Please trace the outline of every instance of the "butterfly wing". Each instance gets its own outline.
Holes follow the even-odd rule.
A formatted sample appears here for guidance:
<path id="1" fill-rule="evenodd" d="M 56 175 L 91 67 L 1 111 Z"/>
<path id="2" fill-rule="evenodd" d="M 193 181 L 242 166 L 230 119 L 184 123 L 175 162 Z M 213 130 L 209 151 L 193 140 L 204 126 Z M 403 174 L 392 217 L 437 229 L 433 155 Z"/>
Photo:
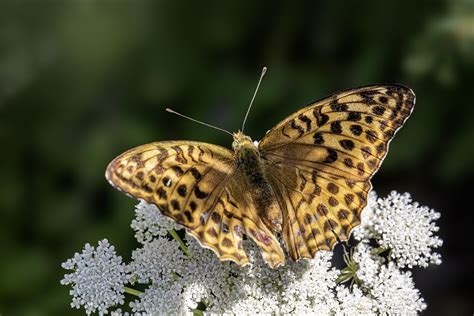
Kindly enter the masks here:
<path id="1" fill-rule="evenodd" d="M 277 266 L 283 263 L 284 259 L 283 251 L 275 238 L 257 215 L 248 190 L 243 189 L 247 185 L 241 173 L 236 167 L 233 154 L 230 150 L 219 146 L 199 142 L 177 141 L 157 142 L 137 147 L 126 152 L 114 159 L 109 165 L 106 171 L 106 177 L 113 186 L 131 196 L 157 205 L 161 212 L 186 228 L 187 232 L 196 238 L 202 246 L 213 250 L 221 260 L 231 260 L 241 265 L 248 263 L 248 258 L 242 245 L 243 235 L 246 234 L 260 246 L 264 259 L 272 266 Z"/>
<path id="2" fill-rule="evenodd" d="M 351 229 L 360 224 L 360 214 L 367 202 L 367 195 L 371 188 L 370 179 L 379 168 L 387 152 L 389 143 L 398 129 L 402 126 L 414 107 L 415 95 L 409 88 L 397 85 L 368 86 L 338 93 L 309 105 L 295 113 L 274 127 L 259 143 L 259 149 L 266 162 L 266 170 L 284 215 L 282 235 L 292 259 L 312 258 L 318 250 L 332 249 L 337 240 L 347 240 Z"/>

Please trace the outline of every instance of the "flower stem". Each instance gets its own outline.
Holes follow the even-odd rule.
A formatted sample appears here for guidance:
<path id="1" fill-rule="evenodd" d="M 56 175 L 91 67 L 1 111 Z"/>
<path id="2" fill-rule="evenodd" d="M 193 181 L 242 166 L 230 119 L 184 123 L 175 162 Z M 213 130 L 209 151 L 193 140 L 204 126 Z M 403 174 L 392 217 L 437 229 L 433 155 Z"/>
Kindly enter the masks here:
<path id="1" fill-rule="evenodd" d="M 143 294 L 143 292 L 129 287 L 124 286 L 126 287 L 124 287 L 125 293 L 127 293 L 138 297 L 141 294 Z"/>
<path id="2" fill-rule="evenodd" d="M 180 247 L 185 254 L 186 256 L 190 256 L 190 254 L 184 242 L 180 237 L 176 231 L 177 230 L 171 229 L 167 231 L 173 238 L 174 239 L 179 242 Z"/>

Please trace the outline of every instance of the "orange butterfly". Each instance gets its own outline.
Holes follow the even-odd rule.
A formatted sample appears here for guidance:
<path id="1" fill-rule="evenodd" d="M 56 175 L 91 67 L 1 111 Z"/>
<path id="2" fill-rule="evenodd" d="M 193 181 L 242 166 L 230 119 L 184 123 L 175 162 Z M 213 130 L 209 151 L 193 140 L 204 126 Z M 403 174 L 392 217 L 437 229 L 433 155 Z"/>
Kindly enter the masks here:
<path id="1" fill-rule="evenodd" d="M 332 250 L 336 242 L 347 240 L 352 229 L 360 224 L 361 211 L 367 203 L 367 195 L 371 188 L 370 179 L 379 168 L 388 150 L 388 145 L 395 133 L 404 123 L 414 108 L 415 96 L 412 90 L 400 85 L 372 85 L 340 92 L 308 105 L 285 119 L 268 132 L 258 145 L 240 131 L 233 134 L 232 150 L 207 143 L 188 141 L 163 141 L 140 146 L 123 153 L 111 162 L 106 171 L 106 177 L 113 186 L 130 195 L 158 206 L 162 213 L 180 224 L 205 247 L 213 250 L 221 260 L 231 260 L 242 266 L 249 262 L 242 242 L 246 235 L 259 246 L 264 260 L 273 268 L 285 263 L 285 255 L 277 237 L 281 236 L 287 252 L 292 259 L 313 258 L 318 250 Z"/>

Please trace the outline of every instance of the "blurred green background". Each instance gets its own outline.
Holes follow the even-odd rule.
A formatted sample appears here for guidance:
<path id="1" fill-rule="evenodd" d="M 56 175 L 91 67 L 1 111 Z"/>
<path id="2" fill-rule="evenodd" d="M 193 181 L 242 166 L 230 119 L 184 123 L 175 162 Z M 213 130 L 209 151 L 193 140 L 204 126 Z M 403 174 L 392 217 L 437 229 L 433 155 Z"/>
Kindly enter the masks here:
<path id="1" fill-rule="evenodd" d="M 2 149 L 0 203 L 0 314 L 5 315 L 55 315 L 81 313 L 70 309 L 69 288 L 59 285 L 63 273 L 60 264 L 86 243 L 108 238 L 126 259 L 136 245 L 130 225 L 135 202 L 112 188 L 104 179 L 104 170 L 110 160 L 126 149 L 156 140 L 190 139 L 230 146 L 231 137 L 164 112 L 167 105 L 190 116 L 234 131 L 239 128 L 262 66 L 269 68 L 247 123 L 246 133 L 258 140 L 272 126 L 303 105 L 337 91 L 371 83 L 396 82 L 411 86 L 418 96 L 414 113 L 392 143 L 389 155 L 373 181 L 375 189 L 382 195 L 393 189 L 410 192 L 416 201 L 442 212 L 440 236 L 446 241 L 441 251 L 444 261 L 441 266 L 415 271 L 415 280 L 428 304 L 427 314 L 472 314 L 472 228 L 472 196 L 474 163 L 474 1 L 309 1 L 305 2 L 213 1 L 202 2 L 168 1 L 24 1 L 2 0 L 0 4 L 0 143 Z"/>

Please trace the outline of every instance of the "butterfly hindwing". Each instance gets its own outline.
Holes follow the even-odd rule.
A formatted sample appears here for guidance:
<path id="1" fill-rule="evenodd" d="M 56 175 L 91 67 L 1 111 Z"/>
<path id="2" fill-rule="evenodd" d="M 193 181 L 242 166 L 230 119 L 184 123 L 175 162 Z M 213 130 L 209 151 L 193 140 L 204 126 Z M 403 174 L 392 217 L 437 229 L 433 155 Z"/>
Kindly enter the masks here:
<path id="1" fill-rule="evenodd" d="M 284 165 L 277 169 L 269 172 L 269 180 L 279 201 L 283 201 L 281 208 L 283 213 L 283 218 L 288 220 L 283 225 L 282 236 L 285 241 L 290 256 L 295 260 L 302 258 L 313 258 L 316 252 L 320 250 L 328 250 L 332 249 L 337 240 L 342 241 L 347 240 L 351 230 L 360 223 L 360 212 L 366 203 L 366 196 L 370 189 L 370 182 L 349 182 L 343 178 L 326 175 L 322 173 L 318 175 L 314 172 L 309 171 L 297 166 Z"/>
<path id="2" fill-rule="evenodd" d="M 219 146 L 204 143 L 184 141 L 154 142 L 129 150 L 112 161 L 107 168 L 106 177 L 113 186 L 133 197 L 157 205 L 161 212 L 186 228 L 187 232 L 196 238 L 202 246 L 212 249 L 221 260 L 231 260 L 242 265 L 249 261 L 242 244 L 243 236 L 245 233 L 260 246 L 264 259 L 272 266 L 278 266 L 284 262 L 284 254 L 276 239 L 258 216 L 248 194 L 249 190 L 242 190 L 247 183 L 235 165 L 234 154 L 229 150 Z"/>
<path id="3" fill-rule="evenodd" d="M 269 132 L 258 145 L 263 158 L 267 163 L 266 170 L 282 209 L 283 217 L 287 219 L 283 226 L 282 235 L 291 256 L 295 259 L 306 257 L 314 257 L 316 251 L 322 249 L 332 249 L 337 240 L 347 240 L 351 229 L 360 223 L 360 213 L 367 203 L 367 195 L 371 188 L 370 179 L 380 166 L 387 152 L 389 142 L 411 113 L 415 100 L 413 92 L 408 88 L 396 85 L 378 85 L 359 88 L 336 94 L 303 108 L 280 123 Z"/>

